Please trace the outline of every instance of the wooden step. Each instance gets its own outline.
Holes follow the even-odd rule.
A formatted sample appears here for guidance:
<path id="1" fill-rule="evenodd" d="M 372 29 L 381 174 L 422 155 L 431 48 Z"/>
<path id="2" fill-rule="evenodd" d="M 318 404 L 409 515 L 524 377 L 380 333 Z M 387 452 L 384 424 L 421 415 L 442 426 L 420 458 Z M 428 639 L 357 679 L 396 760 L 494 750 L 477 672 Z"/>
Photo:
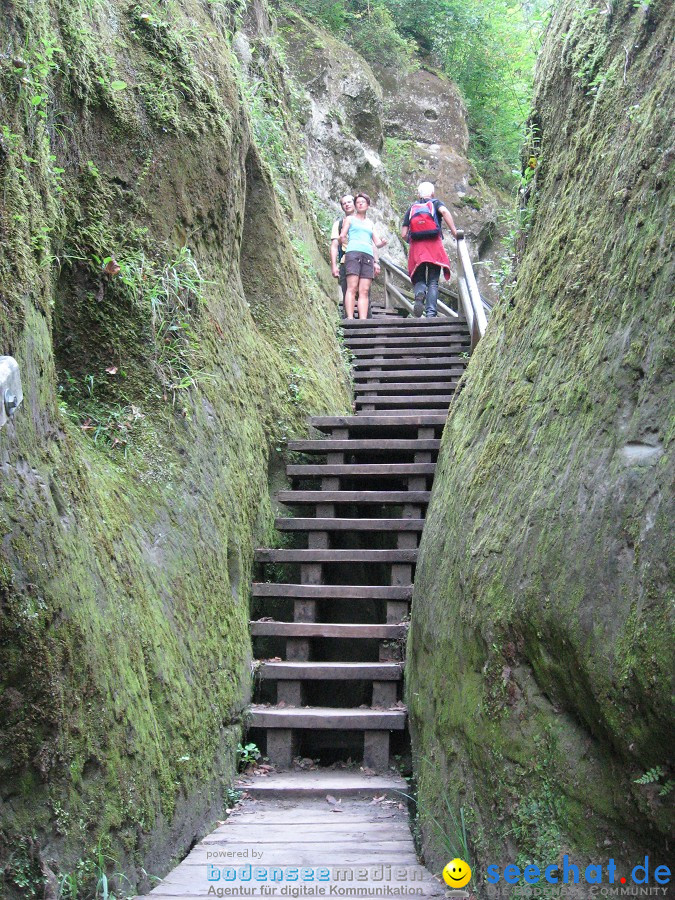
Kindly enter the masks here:
<path id="1" fill-rule="evenodd" d="M 407 381 L 401 382 L 372 381 L 368 384 L 356 383 L 354 387 L 354 392 L 357 396 L 369 393 L 383 396 L 389 394 L 403 395 L 408 394 L 447 393 L 453 391 L 457 386 L 457 380 L 449 377 L 443 380 L 424 382 Z"/>
<path id="2" fill-rule="evenodd" d="M 359 348 L 355 355 L 357 361 L 370 361 L 381 358 L 401 359 L 411 357 L 413 353 L 415 358 L 423 359 L 425 358 L 457 356 L 464 352 L 469 352 L 470 346 L 469 341 L 425 346 L 411 346 L 372 348 Z"/>
<path id="3" fill-rule="evenodd" d="M 322 807 L 330 807 L 324 800 L 327 795 L 338 798 L 387 796 L 398 801 L 409 792 L 409 784 L 400 776 L 390 772 L 386 775 L 365 775 L 360 771 L 333 769 L 320 769 L 316 770 L 293 772 L 274 772 L 264 777 L 241 776 L 235 786 L 257 799 L 266 798 L 297 799 L 305 797 L 320 798 L 322 802 Z M 259 822 L 260 812 L 256 810 L 255 821 Z M 372 806 L 371 810 L 381 810 L 381 806 Z M 289 810 L 284 810 L 286 822 L 289 814 Z M 342 820 L 339 815 L 332 818 Z"/>
<path id="4" fill-rule="evenodd" d="M 384 348 L 402 348 L 409 350 L 413 343 L 416 350 L 431 346 L 441 346 L 445 348 L 452 343 L 457 343 L 469 340 L 469 335 L 463 331 L 451 336 L 436 333 L 431 336 L 424 336 L 412 338 L 407 336 L 384 336 L 376 338 L 360 337 L 345 337 L 345 344 L 349 349 L 362 348 L 366 349 L 383 347 Z"/>
<path id="5" fill-rule="evenodd" d="M 388 371 L 392 369 L 399 370 L 433 368 L 462 364 L 460 365 L 467 366 L 469 359 L 458 355 L 431 356 L 427 357 L 409 355 L 400 357 L 376 359 L 368 358 L 361 359 L 356 356 L 352 362 L 352 367 L 355 371 L 355 377 L 366 377 L 373 370 Z M 411 349 L 411 354 L 415 352 Z"/>
<path id="6" fill-rule="evenodd" d="M 251 621 L 250 626 L 251 635 L 256 636 L 304 637 L 359 639 L 375 639 L 394 640 L 404 638 L 407 632 L 406 624 L 350 624 L 336 623 L 260 621 Z"/>
<path id="7" fill-rule="evenodd" d="M 421 518 L 344 518 L 302 517 L 283 517 L 275 519 L 275 526 L 279 531 L 364 531 L 387 532 L 422 532 L 425 520 Z"/>
<path id="8" fill-rule="evenodd" d="M 461 377 L 465 371 L 465 367 L 457 366 L 453 367 L 432 369 L 397 369 L 380 372 L 358 371 L 354 373 L 355 387 L 360 387 L 364 381 L 391 382 L 396 382 L 402 379 L 408 379 L 412 382 L 428 381 L 433 383 L 437 381 L 444 382 Z"/>
<path id="9" fill-rule="evenodd" d="M 355 403 L 357 407 L 365 405 L 377 406 L 381 408 L 392 407 L 400 407 L 418 409 L 426 407 L 439 407 L 448 406 L 452 400 L 453 394 L 422 395 L 417 394 L 400 396 L 384 396 L 380 395 L 370 396 L 362 396 L 356 397 Z"/>
<path id="10" fill-rule="evenodd" d="M 381 710 L 358 708 L 304 707 L 282 708 L 254 704 L 250 706 L 250 727 L 291 729 L 368 730 L 401 730 L 405 729 L 406 709 Z"/>
<path id="11" fill-rule="evenodd" d="M 260 548 L 255 550 L 255 561 L 262 563 L 304 563 L 339 562 L 414 563 L 417 559 L 418 549 L 387 549 L 383 550 L 361 549 L 284 549 Z"/>
<path id="12" fill-rule="evenodd" d="M 378 319 L 377 325 L 383 324 L 403 327 L 418 326 L 428 328 L 445 326 L 449 323 L 453 324 L 458 323 L 466 325 L 465 319 L 461 316 L 457 317 L 439 316 L 429 319 L 410 316 L 386 315 Z M 340 323 L 345 330 L 352 329 L 359 331 L 362 329 L 372 327 L 372 320 L 366 319 L 362 320 L 358 319 L 351 320 L 345 319 Z"/>
<path id="13" fill-rule="evenodd" d="M 434 475 L 436 463 L 364 463 L 355 464 L 308 464 L 290 465 L 286 467 L 288 477 L 324 477 L 333 476 L 368 477 L 426 475 Z"/>
<path id="14" fill-rule="evenodd" d="M 329 453 L 346 451 L 351 453 L 372 452 L 382 453 L 387 452 L 405 452 L 438 451 L 440 447 L 440 439 L 400 439 L 384 438 L 379 440 L 375 439 L 354 439 L 350 440 L 332 439 L 327 438 L 320 440 L 306 440 L 288 441 L 287 450 L 299 452 L 324 455 Z"/>
<path id="15" fill-rule="evenodd" d="M 252 597 L 266 597 L 300 599 L 328 600 L 333 599 L 339 600 L 348 599 L 359 601 L 379 600 L 409 602 L 412 597 L 412 585 L 381 586 L 361 585 L 330 585 L 254 582 L 252 586 Z"/>
<path id="16" fill-rule="evenodd" d="M 347 346 L 357 340 L 363 340 L 378 341 L 393 337 L 401 337 L 413 339 L 420 337 L 436 337 L 443 338 L 450 335 L 468 335 L 468 331 L 465 325 L 445 324 L 434 329 L 432 334 L 425 326 L 417 324 L 405 327 L 397 326 L 377 325 L 370 328 L 364 328 L 355 333 L 344 333 L 344 341 Z"/>
<path id="17" fill-rule="evenodd" d="M 284 490 L 277 493 L 277 500 L 287 505 L 330 503 L 368 504 L 372 503 L 401 505 L 406 504 L 428 504 L 431 491 L 303 491 Z"/>
<path id="18" fill-rule="evenodd" d="M 349 680 L 399 681 L 402 677 L 402 665 L 398 663 L 352 662 L 262 662 L 258 670 L 261 678 L 268 680 Z"/>
<path id="19" fill-rule="evenodd" d="M 401 413 L 375 414 L 368 416 L 317 416 L 308 418 L 309 424 L 319 430 L 325 430 L 337 428 L 346 428 L 353 432 L 365 429 L 396 430 L 406 426 L 425 427 L 444 426 L 447 419 L 447 413 L 427 413 L 423 412 L 410 414 Z"/>

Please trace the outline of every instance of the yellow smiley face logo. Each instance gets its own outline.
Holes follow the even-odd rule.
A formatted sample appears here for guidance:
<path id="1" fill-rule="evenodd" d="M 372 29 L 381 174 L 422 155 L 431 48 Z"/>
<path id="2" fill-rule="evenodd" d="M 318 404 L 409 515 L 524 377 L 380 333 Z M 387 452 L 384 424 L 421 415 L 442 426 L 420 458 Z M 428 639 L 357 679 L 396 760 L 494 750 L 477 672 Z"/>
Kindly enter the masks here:
<path id="1" fill-rule="evenodd" d="M 470 881 L 472 873 L 470 866 L 464 861 L 456 857 L 446 865 L 443 871 L 443 878 L 446 884 L 452 888 L 462 888 Z"/>

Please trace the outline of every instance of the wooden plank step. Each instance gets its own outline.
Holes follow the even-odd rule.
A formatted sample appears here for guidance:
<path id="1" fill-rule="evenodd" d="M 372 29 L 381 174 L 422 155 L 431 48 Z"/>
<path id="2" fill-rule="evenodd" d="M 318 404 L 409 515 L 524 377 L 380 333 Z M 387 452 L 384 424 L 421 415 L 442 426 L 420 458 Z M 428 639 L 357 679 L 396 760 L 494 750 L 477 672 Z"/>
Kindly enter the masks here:
<path id="1" fill-rule="evenodd" d="M 283 583 L 253 582 L 252 587 L 252 595 L 256 597 L 270 597 L 279 598 L 286 597 L 294 599 L 351 599 L 356 601 L 377 599 L 395 601 L 410 601 L 412 597 L 412 585 L 382 586 L 360 585 L 322 585 Z"/>
<path id="2" fill-rule="evenodd" d="M 350 430 L 371 429 L 395 429 L 405 426 L 427 427 L 438 426 L 444 426 L 447 419 L 447 413 L 428 413 L 423 412 L 414 414 L 394 413 L 366 416 L 313 416 L 308 419 L 309 424 L 319 430 L 324 430 L 336 428 L 346 428 Z"/>
<path id="3" fill-rule="evenodd" d="M 310 637 L 333 638 L 380 639 L 396 640 L 406 636 L 407 628 L 405 624 L 346 624 L 342 623 L 255 621 L 251 621 L 250 626 L 252 636 Z"/>
<path id="4" fill-rule="evenodd" d="M 252 636 L 308 637 L 363 639 L 377 639 L 394 640 L 405 637 L 407 630 L 405 624 L 362 624 L 286 622 L 270 621 L 253 621 L 249 623 Z"/>
<path id="5" fill-rule="evenodd" d="M 424 357 L 410 355 L 392 358 L 384 358 L 377 360 L 356 357 L 352 362 L 352 367 L 355 371 L 355 377 L 361 377 L 366 375 L 372 370 L 380 369 L 386 371 L 393 369 L 399 369 L 404 370 L 409 369 L 437 368 L 443 366 L 449 366 L 457 364 L 467 365 L 469 360 L 459 355 L 449 355 Z M 411 355 L 415 350 L 411 349 Z"/>
<path id="6" fill-rule="evenodd" d="M 303 476 L 308 477 L 346 476 L 359 477 L 391 476 L 426 475 L 435 474 L 436 463 L 364 463 L 355 464 L 308 464 L 290 465 L 286 467 L 287 475 L 293 477 Z"/>
<path id="7" fill-rule="evenodd" d="M 365 549 L 284 549 L 260 548 L 255 550 L 255 561 L 263 563 L 275 563 L 352 562 L 409 563 L 415 563 L 418 553 L 417 549 Z"/>
<path id="8" fill-rule="evenodd" d="M 356 333 L 345 333 L 343 340 L 348 345 L 357 340 L 379 341 L 384 338 L 399 337 L 413 338 L 424 337 L 444 337 L 458 334 L 467 335 L 468 331 L 465 325 L 445 324 L 434 329 L 432 333 L 424 326 L 418 324 L 405 327 L 395 326 L 378 325 L 360 330 Z"/>
<path id="9" fill-rule="evenodd" d="M 289 662 L 263 662 L 258 670 L 262 678 L 268 680 L 350 680 L 399 681 L 402 677 L 402 667 L 401 663 L 365 662 Z"/>
<path id="10" fill-rule="evenodd" d="M 426 369 L 397 369 L 380 372 L 362 371 L 355 372 L 353 376 L 357 387 L 366 380 L 382 382 L 395 382 L 401 379 L 409 379 L 413 382 L 426 381 L 434 382 L 439 381 L 443 382 L 461 377 L 465 371 L 465 367 L 460 366 L 446 368 Z"/>
<path id="11" fill-rule="evenodd" d="M 333 452 L 348 452 L 352 453 L 361 452 L 405 452 L 436 451 L 440 449 L 440 439 L 394 439 L 390 438 L 376 439 L 357 439 L 347 440 L 325 438 L 320 440 L 303 440 L 289 441 L 286 448 L 291 451 L 324 455 Z"/>
<path id="12" fill-rule="evenodd" d="M 414 408 L 431 407 L 441 407 L 449 404 L 452 400 L 454 394 L 423 395 L 413 394 L 402 396 L 383 396 L 381 395 L 356 397 L 355 402 L 356 406 L 370 405 L 374 405 L 378 407 L 410 407 Z"/>
<path id="13" fill-rule="evenodd" d="M 461 323 L 466 324 L 464 319 L 461 315 L 459 318 L 439 315 L 438 317 L 428 319 L 424 318 L 417 318 L 410 316 L 386 315 L 377 318 L 377 325 L 383 324 L 403 327 L 414 326 L 420 326 L 428 328 L 437 327 L 443 327 L 449 323 Z M 344 329 L 352 329 L 359 331 L 364 328 L 372 327 L 372 319 L 366 319 L 362 320 L 358 319 L 350 320 L 344 319 L 341 324 Z"/>
<path id="14" fill-rule="evenodd" d="M 327 503 L 342 503 L 365 504 L 375 503 L 382 504 L 428 504 L 430 497 L 430 491 L 302 491 L 284 490 L 277 493 L 277 501 L 289 505 Z"/>
<path id="15" fill-rule="evenodd" d="M 412 342 L 417 350 L 428 346 L 446 346 L 452 342 L 468 341 L 469 337 L 465 330 L 461 333 L 453 335 L 454 341 L 443 334 L 436 334 L 429 336 L 415 337 L 414 342 L 408 336 L 383 336 L 376 339 L 356 337 L 345 337 L 345 343 L 349 349 L 381 347 L 392 348 L 402 347 L 409 351 Z"/>
<path id="16" fill-rule="evenodd" d="M 362 518 L 282 517 L 275 519 L 275 527 L 281 531 L 364 531 L 387 532 L 422 532 L 425 520 L 421 518 Z"/>
<path id="17" fill-rule="evenodd" d="M 235 787 L 246 791 L 254 798 L 278 797 L 301 798 L 317 798 L 321 804 L 335 818 L 325 800 L 327 794 L 337 798 L 362 797 L 370 798 L 384 794 L 399 799 L 409 792 L 409 784 L 399 775 L 392 774 L 369 776 L 357 771 L 333 769 L 321 769 L 308 771 L 288 772 L 273 772 L 265 777 L 243 776 L 236 782 Z M 381 812 L 381 807 L 374 805 L 367 812 Z"/>
<path id="18" fill-rule="evenodd" d="M 415 357 L 421 358 L 456 356 L 470 351 L 470 345 L 468 341 L 464 342 L 458 342 L 438 344 L 431 346 L 410 346 L 374 348 L 361 348 L 354 354 L 357 361 L 392 358 L 399 359 L 410 357 L 414 353 Z"/>
<path id="19" fill-rule="evenodd" d="M 413 381 L 401 382 L 372 381 L 368 384 L 356 383 L 354 387 L 354 394 L 359 395 L 368 393 L 382 396 L 389 394 L 407 394 L 446 393 L 454 390 L 457 386 L 457 380 L 451 377 L 445 379 L 426 382 L 417 382 Z"/>
<path id="20" fill-rule="evenodd" d="M 295 729 L 350 730 L 404 730 L 407 711 L 403 708 L 391 710 L 377 710 L 364 708 L 298 707 L 282 708 L 252 704 L 249 708 L 250 714 L 250 727 Z"/>

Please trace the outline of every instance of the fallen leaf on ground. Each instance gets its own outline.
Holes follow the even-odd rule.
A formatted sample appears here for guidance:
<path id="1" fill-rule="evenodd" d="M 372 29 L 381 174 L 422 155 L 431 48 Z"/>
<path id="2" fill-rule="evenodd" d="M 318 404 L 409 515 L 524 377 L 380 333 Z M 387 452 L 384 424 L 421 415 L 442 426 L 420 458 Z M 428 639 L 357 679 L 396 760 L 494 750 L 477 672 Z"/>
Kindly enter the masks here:
<path id="1" fill-rule="evenodd" d="M 121 268 L 113 256 L 107 263 L 103 269 L 103 272 L 107 275 L 113 277 L 119 274 L 121 270 Z"/>

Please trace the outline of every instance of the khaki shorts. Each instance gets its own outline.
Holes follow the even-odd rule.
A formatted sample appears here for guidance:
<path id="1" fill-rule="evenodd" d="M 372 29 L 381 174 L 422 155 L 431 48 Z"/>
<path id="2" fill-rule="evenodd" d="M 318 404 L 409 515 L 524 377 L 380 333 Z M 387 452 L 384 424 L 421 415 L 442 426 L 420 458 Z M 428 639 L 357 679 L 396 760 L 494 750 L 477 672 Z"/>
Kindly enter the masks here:
<path id="1" fill-rule="evenodd" d="M 356 275 L 364 279 L 374 279 L 374 258 L 369 254 L 353 251 L 345 253 L 345 271 L 347 276 Z"/>

